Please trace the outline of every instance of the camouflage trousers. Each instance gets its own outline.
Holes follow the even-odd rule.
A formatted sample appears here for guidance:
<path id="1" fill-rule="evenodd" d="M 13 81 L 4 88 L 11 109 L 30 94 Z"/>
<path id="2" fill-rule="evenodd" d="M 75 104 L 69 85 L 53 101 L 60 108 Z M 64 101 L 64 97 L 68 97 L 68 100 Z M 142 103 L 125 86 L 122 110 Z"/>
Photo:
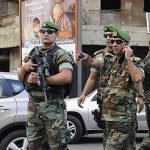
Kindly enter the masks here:
<path id="1" fill-rule="evenodd" d="M 108 134 L 105 127 L 105 129 L 104 129 L 103 127 L 102 131 L 103 129 L 103 147 L 105 150 L 107 140 L 108 138 Z"/>
<path id="2" fill-rule="evenodd" d="M 134 122 L 112 122 L 106 121 L 106 129 L 108 137 L 107 138 L 106 145 L 104 149 L 107 150 L 134 150 L 136 149 L 135 142 L 135 133 L 137 126 L 137 121 L 136 123 Z"/>
<path id="3" fill-rule="evenodd" d="M 62 99 L 54 99 L 47 102 L 35 102 L 30 96 L 29 100 L 30 98 L 28 105 L 28 117 L 26 129 L 27 133 L 27 137 L 29 145 L 29 150 L 68 150 L 67 146 L 66 131 L 67 125 L 64 110 L 66 109 L 65 107 L 64 100 Z"/>
<path id="4" fill-rule="evenodd" d="M 150 104 L 146 103 L 145 106 L 146 117 L 148 129 L 149 131 L 147 135 L 143 140 L 140 146 L 139 150 L 150 150 Z"/>

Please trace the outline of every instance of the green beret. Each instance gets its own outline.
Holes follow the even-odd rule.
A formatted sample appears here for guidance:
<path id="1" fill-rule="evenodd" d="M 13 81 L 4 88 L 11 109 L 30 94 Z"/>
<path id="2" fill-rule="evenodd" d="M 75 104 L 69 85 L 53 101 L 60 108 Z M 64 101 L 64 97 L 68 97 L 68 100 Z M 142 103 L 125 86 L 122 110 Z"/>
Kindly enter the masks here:
<path id="1" fill-rule="evenodd" d="M 128 32 L 127 31 L 117 30 L 113 32 L 113 38 L 120 38 L 125 41 L 128 42 L 130 42 L 131 38 Z"/>
<path id="2" fill-rule="evenodd" d="M 119 30 L 120 28 L 118 25 L 114 24 L 108 24 L 106 25 L 105 25 L 103 29 L 105 33 L 106 32 L 110 32 L 108 31 L 112 32 L 116 30 Z"/>
<path id="3" fill-rule="evenodd" d="M 45 21 L 44 23 L 43 21 L 42 28 L 48 28 L 58 30 L 59 28 L 60 27 L 56 24 L 50 21 Z"/>

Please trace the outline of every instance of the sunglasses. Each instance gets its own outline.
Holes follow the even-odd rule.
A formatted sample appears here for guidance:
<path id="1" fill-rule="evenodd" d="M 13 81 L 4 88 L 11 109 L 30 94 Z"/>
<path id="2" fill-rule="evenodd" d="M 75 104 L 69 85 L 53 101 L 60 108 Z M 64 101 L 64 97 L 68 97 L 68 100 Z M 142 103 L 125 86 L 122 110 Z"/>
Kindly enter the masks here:
<path id="1" fill-rule="evenodd" d="M 111 40 L 111 42 L 113 45 L 116 41 L 117 44 L 120 44 L 124 42 L 123 40 Z"/>
<path id="2" fill-rule="evenodd" d="M 112 33 L 106 33 L 103 35 L 105 39 L 106 38 L 108 37 L 111 38 L 113 37 Z"/>
<path id="3" fill-rule="evenodd" d="M 56 32 L 55 30 L 51 29 L 44 29 L 44 28 L 39 31 L 43 34 L 45 34 L 47 31 L 48 34 L 52 34 Z"/>

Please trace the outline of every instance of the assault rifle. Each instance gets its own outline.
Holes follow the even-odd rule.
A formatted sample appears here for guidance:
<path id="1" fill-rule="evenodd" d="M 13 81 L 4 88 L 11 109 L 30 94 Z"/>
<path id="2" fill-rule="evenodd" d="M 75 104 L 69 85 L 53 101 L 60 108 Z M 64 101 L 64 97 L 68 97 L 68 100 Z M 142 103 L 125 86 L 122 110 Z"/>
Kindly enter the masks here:
<path id="1" fill-rule="evenodd" d="M 49 69 L 49 65 L 46 59 L 46 55 L 41 51 L 40 47 L 36 46 L 34 49 L 33 54 L 31 56 L 31 58 L 30 58 L 33 63 L 39 65 L 33 70 L 37 73 L 38 81 L 38 85 L 40 88 L 44 93 L 45 100 L 47 103 L 47 97 L 46 93 L 47 87 L 47 82 L 46 77 L 49 77 L 50 75 L 48 69 Z"/>

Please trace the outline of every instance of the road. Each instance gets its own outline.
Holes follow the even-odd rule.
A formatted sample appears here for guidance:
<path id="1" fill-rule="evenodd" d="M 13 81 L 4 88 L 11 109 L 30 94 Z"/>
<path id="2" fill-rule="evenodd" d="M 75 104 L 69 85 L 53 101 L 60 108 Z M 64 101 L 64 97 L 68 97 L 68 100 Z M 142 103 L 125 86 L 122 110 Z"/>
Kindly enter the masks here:
<path id="1" fill-rule="evenodd" d="M 102 134 L 93 134 L 83 137 L 79 144 L 69 144 L 68 146 L 70 150 L 103 150 L 102 141 Z M 137 141 L 136 139 L 137 144 L 136 147 L 139 148 L 140 142 L 141 144 L 142 138 L 147 134 L 138 134 L 137 137 Z"/>

